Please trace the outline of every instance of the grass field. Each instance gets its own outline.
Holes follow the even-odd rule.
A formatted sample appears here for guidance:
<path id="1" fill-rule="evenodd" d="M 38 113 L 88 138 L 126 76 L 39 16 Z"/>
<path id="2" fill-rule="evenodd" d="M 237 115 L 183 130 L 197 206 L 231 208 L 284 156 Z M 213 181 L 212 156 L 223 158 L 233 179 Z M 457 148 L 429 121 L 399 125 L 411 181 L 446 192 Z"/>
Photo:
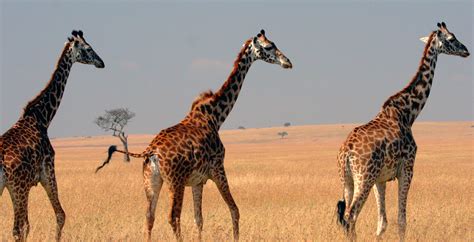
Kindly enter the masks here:
<path id="1" fill-rule="evenodd" d="M 221 135 L 226 148 L 226 169 L 232 193 L 240 210 L 241 239 L 245 241 L 270 240 L 299 241 L 303 240 L 338 241 L 343 239 L 342 232 L 336 227 L 334 213 L 337 200 L 341 198 L 342 188 L 338 178 L 335 158 L 339 147 L 354 125 L 322 125 L 221 131 Z M 133 159 L 131 163 L 122 163 L 122 156 L 116 155 L 113 161 L 98 174 L 94 174 L 94 169 L 105 158 L 108 145 L 118 144 L 118 140 L 108 136 L 53 139 L 56 152 L 56 170 L 61 202 L 67 215 L 63 238 L 68 241 L 139 241 L 143 239 L 143 228 L 145 217 L 145 198 L 142 183 L 142 160 Z M 425 123 L 420 122 L 414 125 L 414 134 L 418 147 L 414 178 L 409 195 L 407 214 L 407 241 L 474 241 L 474 235 L 474 161 L 473 122 Z M 229 212 L 212 181 L 208 181 L 204 189 L 203 206 L 204 225 L 203 240 L 228 241 L 232 239 L 232 226 Z M 29 237 L 30 241 L 50 241 L 54 239 L 55 221 L 54 212 L 41 185 L 33 188 L 30 194 L 29 216 L 31 228 Z M 375 241 L 377 214 L 375 200 L 372 194 L 360 214 L 357 226 L 358 239 L 365 241 Z M 174 240 L 171 228 L 167 221 L 169 205 L 167 189 L 164 185 L 160 198 L 153 233 L 154 240 Z M 383 240 L 392 241 L 397 240 L 397 181 L 388 183 L 387 190 L 388 228 Z M 0 199 L 0 240 L 10 240 L 13 221 L 12 204 L 7 190 Z M 191 189 L 187 187 L 181 220 L 184 240 L 197 240 L 197 233 L 194 225 Z M 130 135 L 130 151 L 142 151 L 154 135 Z M 277 133 L 284 130 L 290 133 L 283 140 Z"/>

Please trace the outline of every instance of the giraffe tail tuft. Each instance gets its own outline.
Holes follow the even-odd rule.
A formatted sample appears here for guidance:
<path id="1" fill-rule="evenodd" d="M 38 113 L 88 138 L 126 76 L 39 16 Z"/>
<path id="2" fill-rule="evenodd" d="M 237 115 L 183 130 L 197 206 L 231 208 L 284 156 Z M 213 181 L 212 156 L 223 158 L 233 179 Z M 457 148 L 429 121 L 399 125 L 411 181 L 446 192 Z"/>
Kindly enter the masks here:
<path id="1" fill-rule="evenodd" d="M 109 163 L 111 159 L 114 152 L 117 151 L 117 146 L 115 145 L 111 145 L 108 150 L 108 156 L 104 162 L 103 163 L 103 164 L 96 168 L 95 173 L 96 173 L 102 168 Z"/>
<path id="2" fill-rule="evenodd" d="M 337 222 L 344 230 L 348 231 L 348 223 L 345 221 L 344 216 L 346 207 L 346 203 L 344 199 L 337 201 Z"/>

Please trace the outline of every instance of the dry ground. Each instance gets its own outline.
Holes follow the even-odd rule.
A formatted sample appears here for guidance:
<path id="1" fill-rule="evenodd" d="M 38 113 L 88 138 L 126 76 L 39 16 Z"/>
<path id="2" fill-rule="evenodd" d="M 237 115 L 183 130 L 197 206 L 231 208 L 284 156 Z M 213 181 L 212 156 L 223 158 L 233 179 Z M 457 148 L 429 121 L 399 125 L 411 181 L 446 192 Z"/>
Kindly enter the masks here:
<path id="1" fill-rule="evenodd" d="M 336 203 L 343 193 L 338 177 L 335 158 L 340 145 L 354 125 L 316 125 L 304 126 L 222 131 L 222 139 L 226 147 L 226 168 L 232 192 L 241 212 L 241 239 L 245 241 L 270 240 L 299 241 L 303 240 L 334 241 L 343 239 L 341 231 L 336 228 L 334 213 Z M 145 215 L 145 198 L 142 185 L 141 160 L 134 158 L 130 164 L 123 163 L 121 155 L 116 155 L 114 160 L 98 174 L 94 174 L 94 169 L 104 158 L 109 144 L 118 143 L 111 136 L 64 138 L 52 140 L 56 151 L 56 169 L 59 186 L 60 198 L 67 215 L 63 236 L 68 241 L 118 241 L 141 241 Z M 414 177 L 408 200 L 408 224 L 407 239 L 422 241 L 473 241 L 474 207 L 474 187 L 473 138 L 474 128 L 471 122 L 425 123 L 414 125 L 414 134 L 419 146 Z M 205 187 L 203 204 L 204 222 L 203 238 L 208 241 L 229 241 L 232 237 L 230 214 L 213 183 L 209 181 Z M 30 196 L 30 241 L 50 241 L 54 238 L 55 220 L 53 211 L 42 187 L 33 187 Z M 358 238 L 362 241 L 373 241 L 376 228 L 376 207 L 372 194 L 361 213 L 357 226 Z M 173 240 L 172 231 L 167 221 L 169 205 L 166 186 L 161 193 L 153 235 L 154 240 Z M 390 182 L 387 189 L 387 204 L 389 227 L 383 239 L 390 241 L 397 240 L 397 205 L 396 182 Z M 8 192 L 6 190 L 0 200 L 0 240 L 11 240 L 11 229 L 13 221 L 12 207 Z M 191 192 L 188 187 L 182 215 L 182 230 L 186 240 L 197 239 L 194 225 Z M 152 135 L 130 135 L 131 151 L 141 151 L 153 137 Z M 285 130 L 290 134 L 281 140 L 276 133 Z"/>

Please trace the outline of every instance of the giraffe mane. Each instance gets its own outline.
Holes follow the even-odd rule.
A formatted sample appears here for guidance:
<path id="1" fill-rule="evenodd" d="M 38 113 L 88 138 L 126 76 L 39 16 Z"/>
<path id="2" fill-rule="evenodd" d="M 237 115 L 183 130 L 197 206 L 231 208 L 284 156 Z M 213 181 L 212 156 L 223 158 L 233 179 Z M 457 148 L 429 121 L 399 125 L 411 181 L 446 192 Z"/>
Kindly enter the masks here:
<path id="1" fill-rule="evenodd" d="M 23 117 L 27 114 L 28 110 L 29 110 L 40 101 L 42 96 L 48 91 L 47 88 L 49 85 L 54 79 L 54 72 L 51 77 L 49 82 L 47 83 L 45 88 L 34 98 L 27 103 L 23 110 L 24 110 Z M 65 46 L 56 64 L 56 68 L 57 68 L 61 59 L 65 56 L 71 45 L 71 43 L 70 42 L 66 42 Z"/>
<path id="2" fill-rule="evenodd" d="M 383 105 L 383 109 L 384 108 L 390 105 L 390 100 L 397 98 L 402 95 L 402 93 L 406 92 L 408 89 L 413 88 L 414 83 L 416 79 L 417 79 L 419 74 L 418 71 L 417 72 L 414 76 L 413 76 L 411 80 L 402 90 L 391 96 L 387 99 Z M 421 58 L 419 65 L 417 71 L 423 65 L 424 58 L 429 50 L 432 41 L 437 32 L 438 31 L 433 31 L 430 35 L 424 49 L 423 54 L 423 58 Z"/>
<path id="3" fill-rule="evenodd" d="M 200 94 L 199 95 L 193 102 L 191 108 L 192 111 L 196 106 L 204 101 L 208 100 L 210 98 L 216 99 L 221 95 L 223 91 L 227 86 L 231 84 L 231 82 L 230 78 L 237 72 L 239 63 L 246 50 L 250 44 L 252 40 L 252 37 L 245 42 L 236 59 L 233 65 L 233 69 L 231 73 L 228 77 L 222 88 L 216 93 L 215 93 L 211 90 L 205 91 Z"/>
<path id="4" fill-rule="evenodd" d="M 235 75 L 235 74 L 238 70 L 238 66 L 240 61 L 246 50 L 251 43 L 252 42 L 252 38 L 249 38 L 244 44 L 237 57 L 234 62 L 232 71 L 229 75 L 226 81 L 220 90 L 214 95 L 215 97 L 215 99 L 222 95 L 223 95 L 224 90 L 226 90 L 228 86 L 232 83 L 232 80 L 230 80 L 231 77 Z"/>
<path id="5" fill-rule="evenodd" d="M 214 96 L 214 94 L 212 90 L 207 90 L 209 91 L 205 91 L 199 94 L 193 102 L 191 107 L 191 111 L 192 110 L 199 104 L 205 101 Z"/>

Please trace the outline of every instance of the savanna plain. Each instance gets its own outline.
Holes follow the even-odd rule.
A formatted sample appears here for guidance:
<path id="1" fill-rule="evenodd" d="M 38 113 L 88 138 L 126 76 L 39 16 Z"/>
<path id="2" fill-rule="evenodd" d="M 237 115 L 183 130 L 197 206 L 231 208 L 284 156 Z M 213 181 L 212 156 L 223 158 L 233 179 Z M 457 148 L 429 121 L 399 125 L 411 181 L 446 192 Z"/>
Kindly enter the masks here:
<path id="1" fill-rule="evenodd" d="M 345 238 L 335 223 L 335 208 L 337 200 L 342 197 L 342 186 L 338 177 L 336 158 L 339 147 L 355 124 L 337 124 L 235 130 L 225 130 L 220 133 L 226 148 L 225 166 L 232 193 L 240 210 L 240 238 L 244 241 L 266 240 L 301 241 L 340 241 Z M 129 163 L 124 163 L 122 155 L 116 154 L 110 164 L 95 175 L 94 170 L 105 158 L 109 144 L 120 144 L 111 136 L 61 138 L 51 140 L 56 151 L 56 171 L 60 197 L 67 219 L 63 234 L 64 241 L 142 241 L 146 202 L 142 182 L 142 160 L 134 159 Z M 473 122 L 417 122 L 413 129 L 418 148 L 414 177 L 408 198 L 407 219 L 408 226 L 406 239 L 410 241 L 474 241 L 474 186 L 473 182 L 474 166 Z M 229 211 L 213 183 L 210 179 L 204 188 L 203 203 L 204 228 L 203 241 L 232 241 L 232 227 Z M 31 190 L 29 202 L 30 241 L 53 241 L 56 223 L 53 210 L 42 187 L 38 185 Z M 371 194 L 362 211 L 357 224 L 358 239 L 365 241 L 374 241 L 377 219 L 375 199 Z M 167 220 L 169 204 L 167 187 L 163 186 L 160 196 L 152 239 L 171 241 L 175 240 Z M 382 240 L 397 241 L 397 181 L 388 182 L 386 199 L 387 203 L 388 228 Z M 0 199 L 0 241 L 12 241 L 13 210 L 8 192 L 6 189 Z M 197 230 L 194 225 L 191 189 L 187 187 L 181 221 L 184 240 L 197 240 Z M 142 151 L 155 135 L 129 135 L 130 151 Z M 289 132 L 283 139 L 276 134 L 282 131 Z"/>

